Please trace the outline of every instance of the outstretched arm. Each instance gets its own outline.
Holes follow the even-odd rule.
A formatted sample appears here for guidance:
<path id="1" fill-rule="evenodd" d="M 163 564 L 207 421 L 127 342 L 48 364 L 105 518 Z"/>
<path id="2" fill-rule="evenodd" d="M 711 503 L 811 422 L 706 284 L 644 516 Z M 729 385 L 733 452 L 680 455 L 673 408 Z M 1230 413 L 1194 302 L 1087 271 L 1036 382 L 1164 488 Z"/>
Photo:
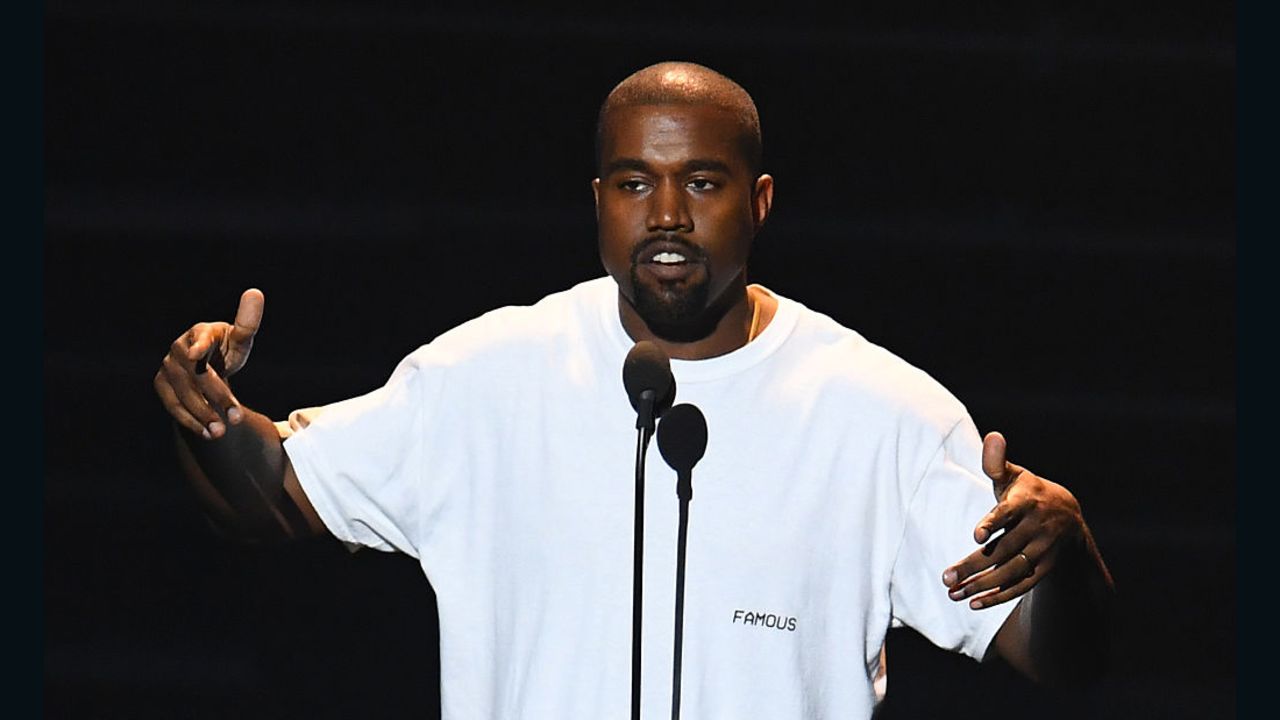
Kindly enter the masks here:
<path id="1" fill-rule="evenodd" d="M 266 417 L 245 407 L 236 399 L 225 379 L 244 366 L 260 324 L 265 300 L 261 292 L 253 288 L 242 295 L 234 323 L 198 323 L 174 340 L 154 380 L 155 390 L 167 412 L 174 418 L 180 463 L 213 525 L 224 533 L 243 540 L 266 541 L 318 534 L 325 529 L 301 488 L 274 424 Z"/>
<path id="2" fill-rule="evenodd" d="M 1021 597 L 1022 601 L 1000 628 L 993 642 L 994 650 L 1020 672 L 1036 681 L 1055 686 L 1080 684 L 1094 679 L 1104 670 L 1110 610 L 1115 586 L 1085 522 L 1077 499 L 1065 488 L 1006 460 L 1006 440 L 998 433 L 988 433 L 983 444 L 983 469 L 992 480 L 997 504 L 975 527 L 974 540 L 985 545 L 944 572 L 943 580 L 953 601 L 967 601 L 976 611 Z"/>

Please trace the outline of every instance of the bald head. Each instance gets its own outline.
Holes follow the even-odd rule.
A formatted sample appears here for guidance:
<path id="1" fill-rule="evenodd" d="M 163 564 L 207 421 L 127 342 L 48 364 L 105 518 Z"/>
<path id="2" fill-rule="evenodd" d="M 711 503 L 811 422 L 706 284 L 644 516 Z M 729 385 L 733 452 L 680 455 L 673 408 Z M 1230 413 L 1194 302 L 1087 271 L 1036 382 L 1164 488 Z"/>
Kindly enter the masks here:
<path id="1" fill-rule="evenodd" d="M 686 62 L 662 62 L 639 70 L 625 79 L 613 89 L 602 104 L 598 118 L 596 137 L 597 170 L 600 163 L 602 138 L 612 113 L 620 108 L 649 105 L 704 105 L 720 108 L 729 112 L 737 119 L 740 131 L 740 144 L 751 173 L 759 175 L 762 165 L 762 146 L 760 124 L 757 109 L 750 95 L 737 83 L 725 76 L 704 66 Z"/>

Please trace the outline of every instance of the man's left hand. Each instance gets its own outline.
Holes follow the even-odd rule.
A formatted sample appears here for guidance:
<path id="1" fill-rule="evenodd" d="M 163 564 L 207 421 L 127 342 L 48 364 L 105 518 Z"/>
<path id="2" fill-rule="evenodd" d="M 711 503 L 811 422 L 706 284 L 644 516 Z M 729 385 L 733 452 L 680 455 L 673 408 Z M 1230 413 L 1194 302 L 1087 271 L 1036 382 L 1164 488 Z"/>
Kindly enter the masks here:
<path id="1" fill-rule="evenodd" d="M 1006 460 L 1007 442 L 999 432 L 991 432 L 984 437 L 982 462 L 984 471 L 991 479 L 998 504 L 975 526 L 974 541 L 985 545 L 946 570 L 942 579 L 954 601 L 969 599 L 970 607 L 977 609 L 998 605 L 1027 593 L 1052 570 L 1060 550 L 1065 546 L 1078 542 L 1086 531 L 1079 503 L 1067 489 Z"/>

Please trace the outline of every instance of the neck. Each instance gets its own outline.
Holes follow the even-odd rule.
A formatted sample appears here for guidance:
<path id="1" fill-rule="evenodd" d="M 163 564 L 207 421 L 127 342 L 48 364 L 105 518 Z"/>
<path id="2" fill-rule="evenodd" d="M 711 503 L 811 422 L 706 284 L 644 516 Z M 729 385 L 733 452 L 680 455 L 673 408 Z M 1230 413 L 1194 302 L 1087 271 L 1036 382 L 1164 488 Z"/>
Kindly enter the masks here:
<path id="1" fill-rule="evenodd" d="M 624 329 L 633 341 L 647 340 L 655 343 L 671 358 L 685 360 L 701 360 L 727 354 L 744 346 L 767 326 L 776 311 L 777 300 L 762 290 L 745 286 L 745 281 L 727 292 L 719 304 L 721 310 L 715 323 L 704 336 L 694 340 L 673 340 L 658 334 L 646 324 L 629 301 L 619 292 L 618 299 L 620 316 Z"/>

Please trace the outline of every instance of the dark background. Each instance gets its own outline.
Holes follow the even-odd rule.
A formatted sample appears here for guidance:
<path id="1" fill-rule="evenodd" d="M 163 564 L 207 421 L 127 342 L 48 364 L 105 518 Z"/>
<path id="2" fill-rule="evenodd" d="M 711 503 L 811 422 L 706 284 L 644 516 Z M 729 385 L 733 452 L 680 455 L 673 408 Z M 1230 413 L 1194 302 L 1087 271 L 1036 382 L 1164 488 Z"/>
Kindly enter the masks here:
<path id="1" fill-rule="evenodd" d="M 590 191 L 594 113 L 607 91 L 627 73 L 658 59 L 693 59 L 725 72 L 753 93 L 762 114 L 767 169 L 778 181 L 774 214 L 756 249 L 753 279 L 825 312 L 932 373 L 967 403 L 980 428 L 1005 431 L 1013 459 L 1069 486 L 1078 496 L 1121 590 L 1110 674 L 1099 688 L 1072 696 L 1040 692 L 999 664 L 984 666 L 934 650 L 907 630 L 891 634 L 888 717 L 987 717 L 990 713 L 1069 717 L 1234 717 L 1236 684 L 1236 414 L 1235 7 L 1229 3 L 1001 2 L 976 15 L 965 2 L 822 11 L 803 3 L 739 3 L 729 8 L 553 4 L 360 2 L 46 2 L 44 48 L 45 712 L 48 717 L 430 717 L 439 710 L 434 598 L 412 560 L 312 542 L 264 552 L 223 545 L 205 528 L 177 473 L 167 424 L 150 383 L 170 340 L 196 320 L 230 319 L 245 286 L 267 293 L 265 322 L 249 366 L 235 381 L 239 397 L 270 416 L 364 392 L 382 383 L 399 357 L 445 329 L 500 304 L 525 303 L 599 273 Z"/>

